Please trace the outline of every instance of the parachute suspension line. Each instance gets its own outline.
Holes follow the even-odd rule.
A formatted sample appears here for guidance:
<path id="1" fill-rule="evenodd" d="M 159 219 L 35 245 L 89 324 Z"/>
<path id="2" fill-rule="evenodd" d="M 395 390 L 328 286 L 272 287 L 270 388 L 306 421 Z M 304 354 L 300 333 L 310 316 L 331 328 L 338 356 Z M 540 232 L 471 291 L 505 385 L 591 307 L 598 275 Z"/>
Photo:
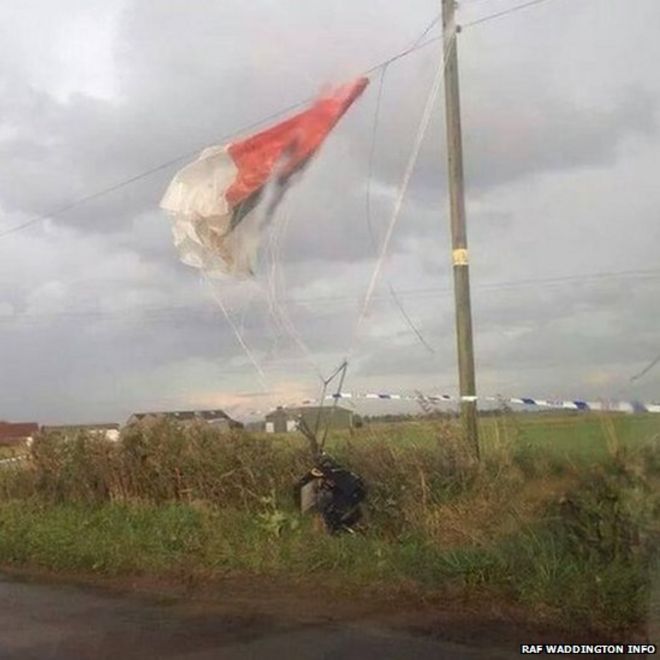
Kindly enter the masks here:
<path id="1" fill-rule="evenodd" d="M 311 352 L 303 340 L 289 315 L 285 303 L 280 300 L 285 287 L 285 283 L 283 271 L 281 264 L 281 246 L 282 240 L 286 233 L 291 216 L 287 207 L 287 213 L 283 220 L 279 226 L 274 247 L 272 276 L 273 278 L 272 301 L 286 333 L 317 372 L 318 368 L 312 356 Z"/>
<path id="2" fill-rule="evenodd" d="M 372 217 L 371 198 L 371 186 L 373 178 L 375 156 L 377 145 L 377 137 L 384 82 L 387 71 L 387 64 L 382 68 L 380 77 L 372 130 L 371 145 L 368 163 L 368 171 L 365 195 L 365 206 L 367 226 L 374 252 L 378 253 L 377 241 L 374 232 Z M 388 282 L 388 286 L 391 297 L 405 322 L 415 335 L 424 348 L 430 352 L 435 354 L 435 351 L 426 340 L 407 313 L 392 284 Z"/>
<path id="3" fill-rule="evenodd" d="M 371 187 L 373 176 L 375 156 L 377 145 L 377 136 L 380 116 L 383 88 L 388 65 L 382 67 L 377 94 L 376 105 L 374 113 L 374 119 L 372 127 L 371 145 L 368 162 L 368 171 L 366 184 L 365 203 L 367 226 L 373 249 L 377 254 L 378 248 L 377 241 L 374 232 L 372 217 L 371 200 Z"/>
<path id="4" fill-rule="evenodd" d="M 374 290 L 385 260 L 394 229 L 399 219 L 403 203 L 421 148 L 444 76 L 444 71 L 447 64 L 447 54 L 453 43 L 455 33 L 448 43 L 443 54 L 444 66 L 439 68 L 433 81 L 419 125 L 417 134 L 385 237 L 371 278 L 360 314 L 357 320 L 347 355 L 341 364 L 329 378 L 322 380 L 323 385 L 319 410 L 313 435 L 315 446 L 328 384 L 341 373 L 337 391 L 333 399 L 333 413 L 337 406 L 348 367 L 348 360 L 353 351 L 354 345 L 363 321 L 366 316 Z M 376 245 L 371 218 L 371 204 L 370 199 L 373 162 L 375 152 L 378 117 L 382 95 L 382 89 L 386 66 L 381 77 L 372 138 L 372 144 L 369 162 L 369 172 L 367 184 L 367 198 L 366 205 L 368 226 L 374 249 Z M 321 451 L 326 440 L 331 417 L 329 417 L 320 447 Z M 411 326 L 425 346 L 433 352 L 421 335 L 410 322 Z M 398 301 L 391 285 L 390 290 L 395 301 Z M 399 308 L 404 316 L 408 318 L 400 303 Z"/>
<path id="5" fill-rule="evenodd" d="M 248 302 L 243 308 L 240 319 L 239 331 L 242 336 L 245 332 L 245 325 L 247 313 L 251 306 L 258 291 L 258 290 L 252 287 L 249 296 Z"/>
<path id="6" fill-rule="evenodd" d="M 239 344 L 254 367 L 259 377 L 260 383 L 264 391 L 268 390 L 266 379 L 265 375 L 259 364 L 243 338 L 243 336 L 231 317 L 223 301 L 221 296 L 216 290 L 206 270 L 201 270 L 207 282 L 211 291 L 213 297 L 219 308 L 220 308 L 233 331 Z"/>
<path id="7" fill-rule="evenodd" d="M 447 60 L 447 52 L 455 38 L 455 34 L 448 43 L 444 56 L 444 67 L 438 67 L 436 75 L 432 84 L 420 122 L 415 140 L 394 207 L 391 219 L 371 278 L 366 293 L 360 314 L 357 320 L 349 352 L 351 354 L 358 334 L 368 310 L 375 288 L 383 267 L 394 230 L 400 217 L 403 204 L 421 148 L 427 130 L 429 125 L 436 100 L 442 84 Z"/>
<path id="8" fill-rule="evenodd" d="M 269 249 L 271 262 L 268 277 L 268 285 L 267 292 L 269 308 L 275 322 L 300 350 L 302 354 L 319 377 L 322 379 L 321 371 L 311 352 L 290 317 L 285 304 L 280 299 L 279 292 L 284 289 L 285 285 L 284 277 L 281 266 L 281 243 L 289 224 L 291 216 L 287 205 L 284 209 L 283 220 L 274 222 L 274 228 L 269 241 Z"/>
<path id="9" fill-rule="evenodd" d="M 392 298 L 410 329 L 413 331 L 419 341 L 426 349 L 429 353 L 436 353 L 435 349 L 429 344 L 421 332 L 414 323 L 407 313 L 392 284 L 388 282 L 388 287 Z"/>
<path id="10" fill-rule="evenodd" d="M 276 293 L 275 288 L 276 284 L 275 280 L 278 254 L 277 256 L 276 242 L 279 226 L 278 222 L 279 216 L 278 212 L 268 234 L 268 241 L 266 253 L 270 258 L 270 262 L 266 269 L 266 285 L 263 291 L 265 295 L 269 312 L 277 331 L 282 334 L 286 334 L 276 307 Z M 274 336 L 274 347 L 278 344 L 278 336 Z"/>
<path id="11" fill-rule="evenodd" d="M 285 227 L 288 223 L 289 217 L 288 206 L 284 206 L 282 211 L 277 213 L 269 235 L 268 248 L 268 253 L 270 257 L 270 262 L 269 267 L 266 272 L 266 278 L 267 282 L 266 293 L 269 311 L 273 320 L 279 331 L 283 335 L 291 335 L 290 330 L 287 328 L 281 306 L 278 300 L 278 286 L 281 286 L 280 271 L 281 237 Z"/>

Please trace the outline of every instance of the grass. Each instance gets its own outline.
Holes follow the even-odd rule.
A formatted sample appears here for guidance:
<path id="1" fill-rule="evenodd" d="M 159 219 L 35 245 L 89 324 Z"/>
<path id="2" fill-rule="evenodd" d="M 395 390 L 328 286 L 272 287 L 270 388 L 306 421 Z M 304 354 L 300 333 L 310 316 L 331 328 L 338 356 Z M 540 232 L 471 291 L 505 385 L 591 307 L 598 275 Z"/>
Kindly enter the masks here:
<path id="1" fill-rule="evenodd" d="M 509 414 L 482 418 L 479 427 L 482 451 L 488 453 L 493 446 L 497 447 L 502 440 L 542 451 L 570 461 L 606 459 L 613 438 L 618 444 L 633 447 L 654 443 L 660 436 L 660 415 L 654 414 L 624 415 L 594 413 L 541 413 Z M 399 424 L 374 424 L 357 434 L 361 440 L 385 439 L 400 444 L 411 444 L 417 446 L 433 446 L 437 440 L 436 426 L 433 422 L 422 421 Z M 347 440 L 347 433 L 335 433 L 330 442 Z"/>
<path id="2" fill-rule="evenodd" d="M 126 432 L 118 445 L 82 437 L 70 439 L 42 438 L 33 444 L 30 463 L 0 471 L 0 562 L 59 571 L 93 572 L 108 575 L 165 575 L 183 579 L 232 573 L 319 579 L 352 584 L 356 588 L 383 585 L 416 589 L 420 593 L 492 594 L 527 608 L 531 616 L 606 632 L 624 631 L 644 623 L 657 559 L 660 453 L 653 419 L 626 417 L 545 417 L 529 415 L 486 419 L 482 426 L 483 460 L 476 465 L 452 424 L 403 424 L 362 429 L 352 435 L 335 433 L 329 442 L 334 455 L 361 474 L 370 486 L 367 534 L 334 538 L 316 534 L 308 518 L 302 518 L 292 509 L 291 484 L 309 466 L 305 443 L 297 437 L 251 437 L 240 433 L 224 436 L 205 426 L 180 427 L 164 422 L 142 424 Z"/>
<path id="3" fill-rule="evenodd" d="M 565 460 L 586 462 L 606 459 L 613 445 L 626 446 L 634 449 L 642 445 L 647 446 L 654 443 L 660 436 L 660 415 L 649 414 L 631 415 L 619 414 L 580 413 L 551 415 L 543 414 L 510 415 L 503 418 L 487 418 L 482 423 L 482 434 L 486 443 L 498 433 L 497 425 L 508 434 L 513 434 L 517 443 L 555 455 Z"/>
<path id="4" fill-rule="evenodd" d="M 22 456 L 27 453 L 27 448 L 24 446 L 0 446 L 0 460 Z"/>

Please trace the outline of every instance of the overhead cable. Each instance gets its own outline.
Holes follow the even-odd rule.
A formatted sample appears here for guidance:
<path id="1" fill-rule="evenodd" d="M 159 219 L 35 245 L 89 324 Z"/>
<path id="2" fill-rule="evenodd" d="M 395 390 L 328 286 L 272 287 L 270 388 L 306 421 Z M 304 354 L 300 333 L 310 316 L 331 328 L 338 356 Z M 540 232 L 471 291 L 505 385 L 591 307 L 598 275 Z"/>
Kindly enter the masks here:
<path id="1" fill-rule="evenodd" d="M 461 24 L 461 28 L 467 28 L 499 18 L 516 12 L 548 1 L 549 0 L 530 0 L 530 1 L 496 13 L 490 14 L 466 23 Z"/>
<path id="2" fill-rule="evenodd" d="M 595 273 L 551 278 L 543 278 L 484 283 L 472 285 L 475 291 L 501 291 L 514 290 L 518 288 L 533 287 L 538 289 L 580 283 L 588 284 L 594 281 L 622 278 L 645 278 L 654 279 L 660 277 L 660 270 L 627 271 Z M 126 316 L 127 310 L 82 310 L 78 312 L 67 311 L 38 314 L 20 312 L 15 314 L 0 316 L 0 324 L 22 319 L 85 318 L 100 319 Z M 281 302 L 303 305 L 313 305 L 318 304 L 326 306 L 330 303 L 356 302 L 358 295 L 343 295 L 341 296 L 320 296 L 304 298 L 289 297 L 280 299 Z M 207 309 L 197 308 L 191 305 L 171 305 L 169 306 L 145 307 L 133 310 L 144 316 L 183 314 L 189 314 L 197 310 L 208 314 Z M 398 290 L 397 295 L 404 299 L 419 298 L 417 299 L 433 298 L 444 295 L 448 295 L 454 290 L 450 287 L 428 287 L 424 288 Z M 372 300 L 379 299 L 384 300 L 388 296 L 373 294 Z"/>
<path id="3" fill-rule="evenodd" d="M 0 231 L 0 239 L 23 230 L 47 219 L 51 219 L 93 200 L 111 193 L 193 157 L 199 153 L 205 146 L 201 146 L 193 150 L 182 154 L 128 178 L 115 183 L 107 187 L 81 197 L 67 204 L 45 213 L 36 216 L 13 227 Z M 255 121 L 245 125 L 219 138 L 217 142 L 227 142 L 240 135 L 264 125 L 313 101 L 315 97 L 311 96 L 289 105 Z M 385 67 L 427 46 L 440 40 L 442 36 L 437 36 L 426 40 L 420 43 L 416 43 L 366 70 L 361 75 L 368 76 Z"/>

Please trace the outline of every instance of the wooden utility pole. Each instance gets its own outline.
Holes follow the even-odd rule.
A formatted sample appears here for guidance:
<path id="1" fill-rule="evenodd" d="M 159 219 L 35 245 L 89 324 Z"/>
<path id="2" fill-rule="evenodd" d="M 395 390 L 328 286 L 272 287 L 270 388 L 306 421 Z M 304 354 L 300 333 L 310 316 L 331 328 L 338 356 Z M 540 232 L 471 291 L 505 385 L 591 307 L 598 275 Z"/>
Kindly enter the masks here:
<path id="1" fill-rule="evenodd" d="M 476 389 L 470 294 L 467 235 L 466 224 L 460 102 L 455 14 L 456 0 L 442 0 L 442 7 L 445 61 L 444 66 L 449 191 L 450 199 L 450 214 L 456 319 L 461 414 L 467 439 L 478 459 L 479 453 L 477 418 Z"/>

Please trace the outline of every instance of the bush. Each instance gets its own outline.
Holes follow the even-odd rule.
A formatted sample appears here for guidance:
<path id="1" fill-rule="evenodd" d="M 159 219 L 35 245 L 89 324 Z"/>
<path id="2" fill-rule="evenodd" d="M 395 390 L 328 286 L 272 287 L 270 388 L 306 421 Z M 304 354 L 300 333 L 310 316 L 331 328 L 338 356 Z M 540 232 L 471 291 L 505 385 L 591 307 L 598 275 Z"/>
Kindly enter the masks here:
<path id="1" fill-rule="evenodd" d="M 623 630 L 643 620 L 647 611 L 652 574 L 658 558 L 657 527 L 659 497 L 645 476 L 629 466 L 616 461 L 607 467 L 587 471 L 568 494 L 550 505 L 543 519 L 515 536 L 500 549 L 512 578 L 510 584 L 516 596 L 530 603 L 542 603 L 554 609 L 563 620 L 575 626 L 600 627 L 607 630 Z"/>

